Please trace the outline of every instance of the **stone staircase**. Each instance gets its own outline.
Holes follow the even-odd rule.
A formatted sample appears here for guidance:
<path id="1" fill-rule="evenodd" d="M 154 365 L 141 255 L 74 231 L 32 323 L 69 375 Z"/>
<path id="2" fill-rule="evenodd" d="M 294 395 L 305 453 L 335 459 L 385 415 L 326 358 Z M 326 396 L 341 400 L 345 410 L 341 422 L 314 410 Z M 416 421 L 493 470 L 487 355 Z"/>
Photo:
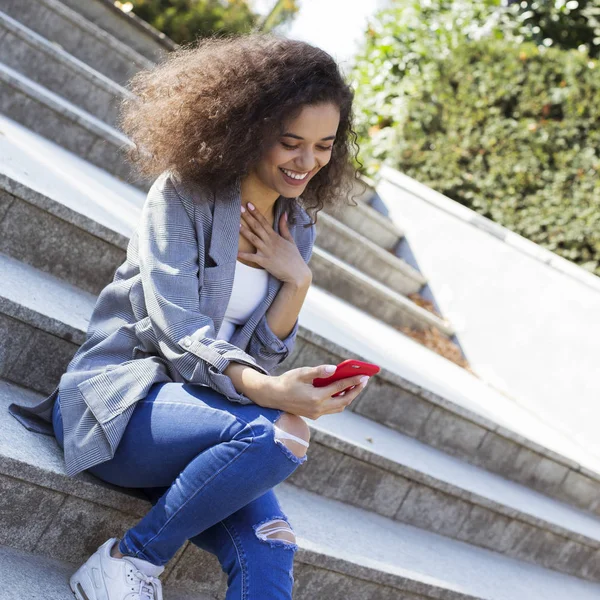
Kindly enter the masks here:
<path id="1" fill-rule="evenodd" d="M 371 206 L 368 196 L 339 214 L 319 213 L 317 243 L 310 265 L 315 277 L 302 311 L 296 348 L 278 371 L 356 358 L 378 363 L 383 369 L 345 412 L 307 421 L 312 433 L 307 462 L 276 489 L 297 536 L 294 599 L 390 600 L 460 599 L 497 600 L 591 600 L 600 596 L 600 464 L 571 442 L 471 375 L 401 334 L 396 326 L 437 327 L 451 339 L 453 326 L 407 298 L 428 283 L 418 271 L 394 253 L 404 233 Z M 119 152 L 130 142 L 114 127 L 117 102 L 127 95 L 126 79 L 174 47 L 172 42 L 104 0 L 81 3 L 74 0 L 4 0 L 0 5 L 0 77 L 0 411 L 0 597 L 4 599 L 72 599 L 67 577 L 108 537 L 119 537 L 151 507 L 139 490 L 114 487 L 84 472 L 71 479 L 65 475 L 62 453 L 54 438 L 29 432 L 6 409 L 14 401 L 34 403 L 53 390 L 78 346 L 83 343 L 96 298 L 125 257 L 128 240 L 137 223 L 148 185 L 133 181 Z M 162 577 L 166 600 L 224 598 L 227 581 L 214 557 L 188 542 L 169 563 Z M 365 340 L 364 331 L 377 333 L 377 348 Z"/>

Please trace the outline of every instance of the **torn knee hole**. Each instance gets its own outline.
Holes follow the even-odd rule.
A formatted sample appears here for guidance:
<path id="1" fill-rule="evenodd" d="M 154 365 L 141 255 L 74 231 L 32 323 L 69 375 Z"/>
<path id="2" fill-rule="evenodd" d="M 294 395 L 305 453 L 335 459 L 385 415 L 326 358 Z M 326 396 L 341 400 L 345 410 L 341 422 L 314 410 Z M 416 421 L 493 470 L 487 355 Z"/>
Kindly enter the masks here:
<path id="1" fill-rule="evenodd" d="M 309 429 L 302 419 L 298 416 L 287 413 L 283 413 L 274 424 L 274 435 L 276 443 L 283 446 L 298 458 L 303 458 L 309 445 L 308 441 L 309 437 Z"/>
<path id="2" fill-rule="evenodd" d="M 296 539 L 292 529 L 286 521 L 277 519 L 279 520 L 271 520 L 256 527 L 255 530 L 257 537 L 263 541 L 278 540 L 283 540 L 295 546 Z"/>

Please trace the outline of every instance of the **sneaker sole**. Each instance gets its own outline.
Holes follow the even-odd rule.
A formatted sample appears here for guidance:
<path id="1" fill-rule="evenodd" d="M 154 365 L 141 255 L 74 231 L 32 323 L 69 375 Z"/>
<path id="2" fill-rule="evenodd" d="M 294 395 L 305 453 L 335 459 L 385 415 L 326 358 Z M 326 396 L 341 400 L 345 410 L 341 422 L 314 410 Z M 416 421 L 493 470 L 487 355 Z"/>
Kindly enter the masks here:
<path id="1" fill-rule="evenodd" d="M 90 580 L 87 570 L 83 564 L 70 578 L 69 582 L 70 588 L 78 600 L 98 600 L 95 592 L 91 592 L 89 588 L 87 594 L 84 588 L 86 579 L 93 591 L 93 584 Z"/>

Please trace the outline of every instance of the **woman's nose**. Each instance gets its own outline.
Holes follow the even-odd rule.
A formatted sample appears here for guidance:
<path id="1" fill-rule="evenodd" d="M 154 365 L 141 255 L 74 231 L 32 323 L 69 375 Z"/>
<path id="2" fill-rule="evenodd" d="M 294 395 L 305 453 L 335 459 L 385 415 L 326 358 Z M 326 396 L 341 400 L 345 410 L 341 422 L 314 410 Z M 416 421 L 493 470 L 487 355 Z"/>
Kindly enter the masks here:
<path id="1" fill-rule="evenodd" d="M 297 167 L 298 171 L 304 172 L 308 172 L 313 170 L 316 166 L 316 162 L 315 157 L 313 153 L 304 153 L 297 162 Z"/>

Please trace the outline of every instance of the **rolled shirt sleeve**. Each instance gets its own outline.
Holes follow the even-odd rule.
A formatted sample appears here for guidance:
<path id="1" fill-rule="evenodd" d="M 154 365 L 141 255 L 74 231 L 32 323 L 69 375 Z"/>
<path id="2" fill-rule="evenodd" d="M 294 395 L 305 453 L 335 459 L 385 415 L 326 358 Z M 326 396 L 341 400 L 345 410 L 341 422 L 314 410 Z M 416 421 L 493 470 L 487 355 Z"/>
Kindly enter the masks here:
<path id="1" fill-rule="evenodd" d="M 171 363 L 185 381 L 206 385 L 226 396 L 230 400 L 244 404 L 253 403 L 248 397 L 236 390 L 231 379 L 222 372 L 233 361 L 248 365 L 267 375 L 268 371 L 249 354 L 224 340 L 216 339 L 213 319 L 199 311 L 199 248 L 203 247 L 194 223 L 194 202 L 181 197 L 170 179 L 170 175 L 167 171 L 156 180 L 149 191 L 141 213 L 138 230 L 139 267 L 146 308 L 157 342 L 160 354 Z"/>
<path id="2" fill-rule="evenodd" d="M 288 357 L 294 347 L 299 325 L 298 318 L 296 321 L 291 332 L 286 338 L 282 339 L 275 335 L 269 326 L 266 314 L 259 321 L 256 328 L 251 337 L 248 345 L 247 350 L 263 368 L 270 372 Z"/>

